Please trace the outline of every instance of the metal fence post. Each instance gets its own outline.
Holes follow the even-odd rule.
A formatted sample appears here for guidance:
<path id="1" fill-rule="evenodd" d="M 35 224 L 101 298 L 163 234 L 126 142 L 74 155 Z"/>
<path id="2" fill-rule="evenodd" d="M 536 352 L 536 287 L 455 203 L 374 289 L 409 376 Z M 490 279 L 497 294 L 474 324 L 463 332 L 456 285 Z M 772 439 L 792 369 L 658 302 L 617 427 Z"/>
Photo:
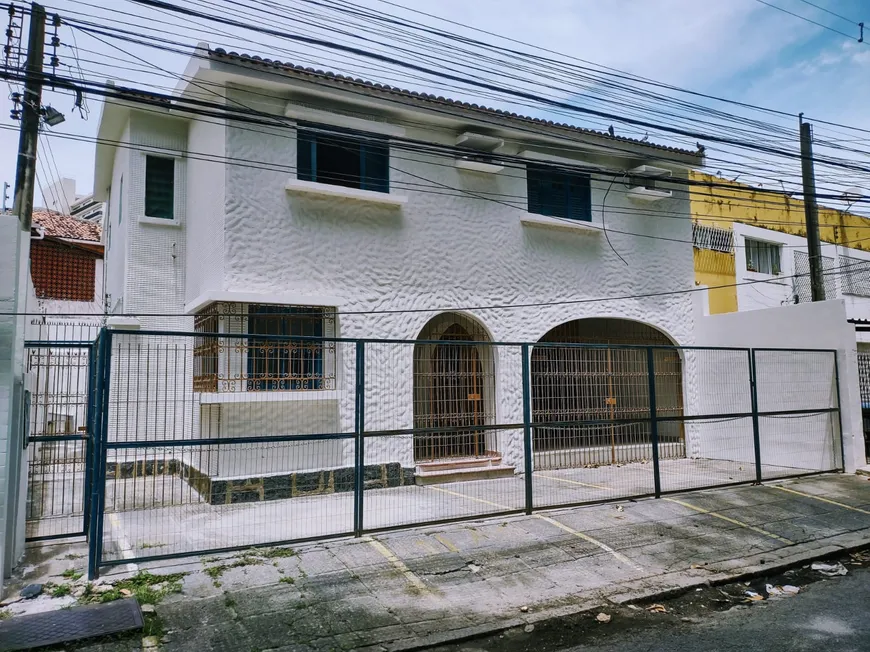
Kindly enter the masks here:
<path id="1" fill-rule="evenodd" d="M 654 349 L 651 347 L 647 347 L 650 417 L 650 425 L 652 452 L 654 475 L 654 489 L 655 497 L 659 498 L 661 494 L 661 478 L 660 473 L 659 450 L 658 420 L 657 415 L 656 392 L 654 357 Z"/>
<path id="2" fill-rule="evenodd" d="M 842 419 L 842 412 L 839 383 L 840 379 L 839 373 L 838 352 L 833 351 L 835 379 L 835 390 L 838 424 L 839 445 L 840 453 L 840 465 L 838 470 L 845 472 L 845 450 L 843 438 Z"/>
<path id="3" fill-rule="evenodd" d="M 355 397 L 355 472 L 354 477 L 355 481 L 354 492 L 354 536 L 361 536 L 364 529 L 364 469 L 365 465 L 364 448 L 365 414 L 364 403 L 365 381 L 365 353 L 364 342 L 358 340 L 355 344 L 356 350 Z"/>
<path id="4" fill-rule="evenodd" d="M 99 578 L 99 569 L 102 558 L 103 518 L 103 509 L 105 501 L 106 445 L 108 425 L 109 390 L 111 358 L 111 331 L 103 328 L 98 339 L 97 350 L 98 358 L 96 370 L 96 395 L 94 401 L 95 412 L 93 421 L 94 427 L 94 466 L 90 513 L 91 518 L 89 532 L 89 554 L 88 575 L 91 580 Z"/>
<path id="5" fill-rule="evenodd" d="M 530 362 L 530 344 L 522 344 L 521 348 L 522 360 L 522 381 L 524 440 L 524 463 L 525 485 L 525 509 L 527 514 L 531 514 L 534 506 L 533 495 L 533 462 L 531 424 Z"/>
<path id="6" fill-rule="evenodd" d="M 757 378 L 756 355 L 755 349 L 749 350 L 749 363 L 751 394 L 752 421 L 753 427 L 754 452 L 756 473 L 756 484 L 761 484 L 762 480 L 761 450 L 760 443 L 760 431 L 758 409 L 757 384 Z"/>
<path id="7" fill-rule="evenodd" d="M 96 387 L 96 373 L 97 341 L 88 346 L 87 396 L 86 409 L 86 423 L 85 458 L 86 462 L 85 473 L 83 505 L 84 512 L 83 517 L 83 532 L 87 535 L 90 531 L 91 500 L 94 465 L 94 422 Z"/>

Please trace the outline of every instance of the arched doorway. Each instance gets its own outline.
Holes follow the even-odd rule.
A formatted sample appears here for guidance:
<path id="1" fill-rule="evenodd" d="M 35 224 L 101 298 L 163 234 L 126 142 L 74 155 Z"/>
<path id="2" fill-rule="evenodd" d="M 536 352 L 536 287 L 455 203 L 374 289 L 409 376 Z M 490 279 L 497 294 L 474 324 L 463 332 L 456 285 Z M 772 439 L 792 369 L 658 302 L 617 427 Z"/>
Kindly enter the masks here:
<path id="1" fill-rule="evenodd" d="M 422 330 L 414 347 L 414 427 L 424 431 L 414 434 L 414 456 L 416 462 L 485 456 L 487 449 L 486 431 L 473 428 L 491 423 L 494 411 L 493 400 L 494 373 L 491 347 L 480 343 L 489 341 L 488 335 L 481 325 L 471 318 L 457 313 L 444 313 L 430 320 Z"/>
<path id="2" fill-rule="evenodd" d="M 533 441 L 536 469 L 566 468 L 591 465 L 637 462 L 651 459 L 649 411 L 649 385 L 647 349 L 626 346 L 673 346 L 673 342 L 662 332 L 648 325 L 628 320 L 604 318 L 591 318 L 568 322 L 553 328 L 538 341 L 548 346 L 534 346 L 531 358 L 532 418 L 535 423 L 548 424 L 534 427 Z M 683 412 L 682 383 L 682 361 L 676 348 L 653 349 L 657 411 L 658 416 L 681 416 Z M 685 457 L 684 433 L 681 422 L 665 421 L 658 425 L 661 457 Z M 590 347 L 558 346 L 559 343 L 595 345 Z M 584 425 L 571 424 L 579 421 L 598 422 Z"/>

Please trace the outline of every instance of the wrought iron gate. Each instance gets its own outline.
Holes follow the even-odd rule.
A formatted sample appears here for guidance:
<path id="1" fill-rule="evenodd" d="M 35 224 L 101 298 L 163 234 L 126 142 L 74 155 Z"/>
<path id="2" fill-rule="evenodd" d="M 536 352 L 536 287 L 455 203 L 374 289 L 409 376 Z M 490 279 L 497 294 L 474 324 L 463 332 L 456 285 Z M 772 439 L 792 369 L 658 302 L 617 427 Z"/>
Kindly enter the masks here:
<path id="1" fill-rule="evenodd" d="M 92 425 L 95 364 L 92 343 L 75 341 L 27 341 L 25 346 L 28 377 L 25 409 L 27 415 L 25 445 L 28 470 L 26 514 L 26 540 L 33 541 L 80 536 L 87 532 L 91 481 L 93 429 Z"/>

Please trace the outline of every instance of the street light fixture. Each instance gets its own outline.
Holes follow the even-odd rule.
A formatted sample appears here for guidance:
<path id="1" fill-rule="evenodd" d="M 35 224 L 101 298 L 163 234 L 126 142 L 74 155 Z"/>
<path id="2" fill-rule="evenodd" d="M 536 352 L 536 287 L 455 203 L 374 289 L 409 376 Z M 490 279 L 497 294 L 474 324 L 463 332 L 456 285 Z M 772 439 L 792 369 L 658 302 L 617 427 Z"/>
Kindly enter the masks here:
<path id="1" fill-rule="evenodd" d="M 42 110 L 43 117 L 46 124 L 51 127 L 57 126 L 65 121 L 65 117 L 62 113 L 50 106 L 45 106 Z"/>

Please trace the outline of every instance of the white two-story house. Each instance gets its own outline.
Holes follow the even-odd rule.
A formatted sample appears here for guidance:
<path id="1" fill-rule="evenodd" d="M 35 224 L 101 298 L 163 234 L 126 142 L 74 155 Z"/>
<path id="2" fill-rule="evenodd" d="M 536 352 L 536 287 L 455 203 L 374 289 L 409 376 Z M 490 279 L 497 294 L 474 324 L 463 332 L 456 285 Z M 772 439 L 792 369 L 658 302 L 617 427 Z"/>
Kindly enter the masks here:
<path id="1" fill-rule="evenodd" d="M 693 260 L 688 196 L 681 181 L 702 162 L 702 153 L 667 147 L 200 46 L 188 66 L 174 102 L 131 99 L 103 105 L 95 177 L 95 200 L 107 202 L 107 288 L 115 325 L 134 329 L 246 335 L 241 339 L 173 337 L 172 342 L 187 357 L 173 361 L 167 349 L 151 363 L 173 375 L 179 409 L 165 419 L 170 399 L 139 403 L 138 414 L 120 414 L 110 422 L 119 435 L 159 439 L 354 432 L 356 349 L 352 342 L 269 343 L 256 339 L 264 334 L 403 340 L 365 344 L 365 430 L 395 435 L 371 438 L 366 445 L 366 465 L 387 465 L 407 483 L 473 468 L 476 477 L 521 471 L 522 430 L 484 426 L 523 423 L 521 356 L 518 346 L 461 345 L 457 342 L 571 342 L 692 345 L 693 335 Z M 538 348 L 531 358 L 532 412 L 539 421 L 571 420 L 579 413 L 613 419 L 644 413 L 645 362 L 624 351 Z M 334 440 L 222 452 L 195 470 L 213 479 L 350 467 L 351 441 Z M 542 468 L 641 458 L 648 425 L 627 424 L 602 428 L 535 430 L 535 464 Z M 668 415 L 682 412 L 684 372 L 679 354 L 661 359 L 659 407 Z M 661 426 L 662 440 L 677 457 L 691 452 L 681 425 Z M 241 118 L 197 114 L 182 108 L 184 97 L 221 104 Z M 119 361 L 119 373 L 138 374 L 146 393 L 142 349 Z M 153 351 L 161 346 L 156 335 L 137 339 Z"/>

